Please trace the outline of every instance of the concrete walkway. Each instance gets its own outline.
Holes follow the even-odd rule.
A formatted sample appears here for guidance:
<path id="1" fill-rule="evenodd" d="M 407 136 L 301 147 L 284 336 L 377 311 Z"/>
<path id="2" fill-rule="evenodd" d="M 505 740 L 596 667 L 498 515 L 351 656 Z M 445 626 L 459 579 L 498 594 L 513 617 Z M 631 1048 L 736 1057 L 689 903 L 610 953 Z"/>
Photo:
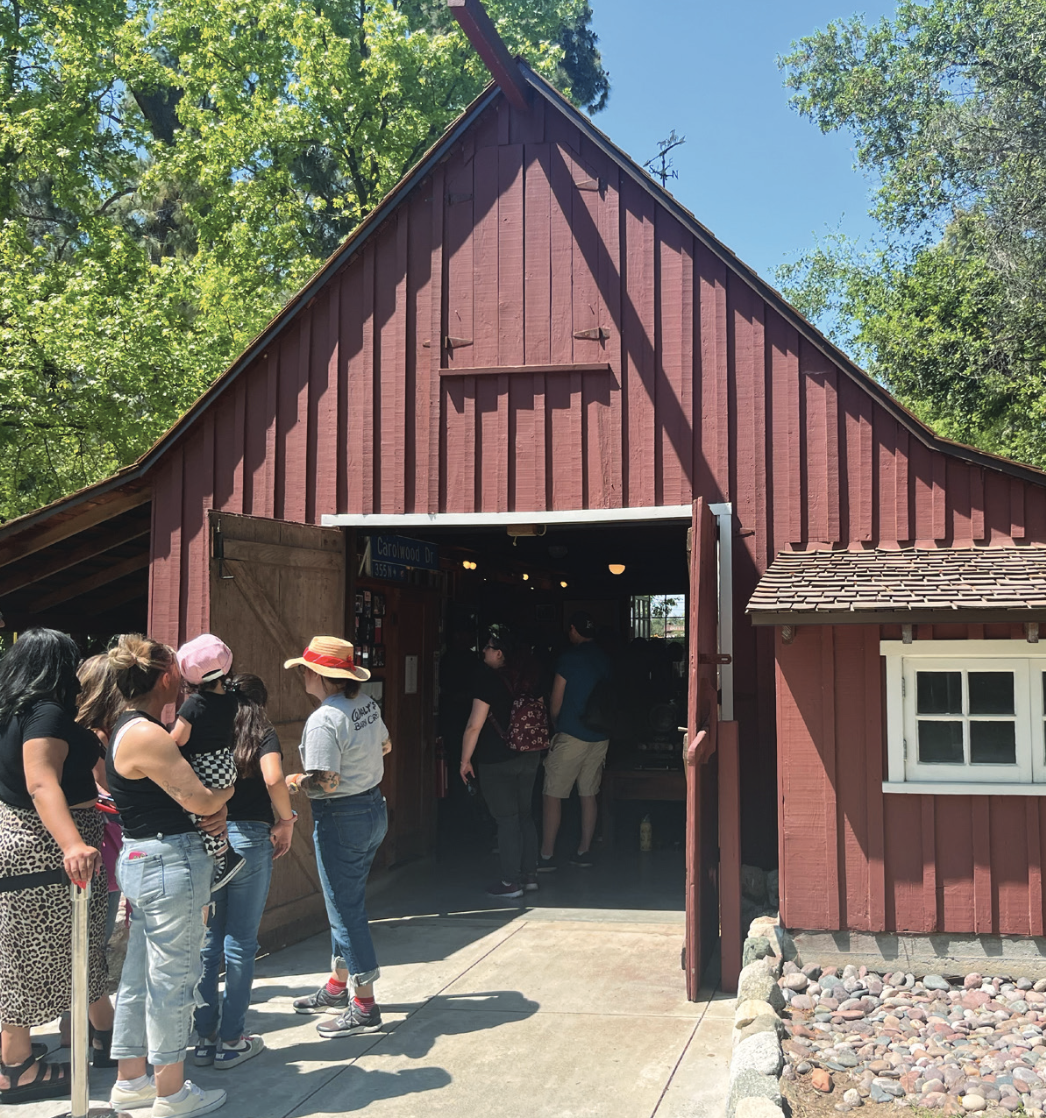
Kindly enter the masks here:
<path id="1" fill-rule="evenodd" d="M 264 1034 L 267 1050 L 248 1064 L 224 1072 L 194 1068 L 189 1075 L 204 1086 L 224 1086 L 231 1098 L 220 1113 L 228 1118 L 317 1118 L 365 1111 L 374 1116 L 440 1115 L 517 1118 L 721 1118 L 726 1091 L 734 1000 L 708 991 L 697 1004 L 686 1001 L 680 959 L 683 915 L 675 908 L 602 907 L 606 891 L 592 871 L 562 871 L 523 904 L 491 901 L 459 870 L 422 864 L 388 876 L 369 903 L 382 974 L 378 988 L 385 1033 L 324 1041 L 315 1032 L 316 1018 L 294 1014 L 290 1000 L 322 982 L 329 959 L 329 939 L 324 935 L 259 960 L 248 1029 Z M 30 1118 L 50 1118 L 64 1112 L 58 1103 L 40 1103 L 6 1110 Z M 114 1072 L 92 1075 L 92 1096 L 104 1103 Z"/>

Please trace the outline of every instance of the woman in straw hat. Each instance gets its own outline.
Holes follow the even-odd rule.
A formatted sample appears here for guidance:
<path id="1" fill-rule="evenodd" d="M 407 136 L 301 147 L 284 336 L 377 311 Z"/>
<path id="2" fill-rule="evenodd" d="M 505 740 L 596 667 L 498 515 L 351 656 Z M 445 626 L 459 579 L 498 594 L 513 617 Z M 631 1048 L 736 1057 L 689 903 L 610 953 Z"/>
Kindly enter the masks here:
<path id="1" fill-rule="evenodd" d="M 328 982 L 313 994 L 294 1000 L 294 1010 L 303 1013 L 335 1013 L 335 1017 L 316 1026 L 321 1036 L 331 1038 L 380 1030 L 381 1014 L 375 1002 L 373 984 L 380 973 L 369 929 L 365 903 L 365 886 L 372 862 L 387 830 L 386 804 L 379 787 L 384 771 L 383 756 L 392 748 L 379 708 L 370 696 L 360 694 L 360 683 L 370 679 L 369 671 L 354 664 L 352 643 L 333 636 L 314 637 L 302 656 L 285 661 L 285 668 L 298 667 L 307 693 L 321 703 L 305 723 L 300 749 L 304 772 L 286 777 L 290 792 L 305 791 L 311 802 L 317 865 L 331 930 L 332 950 L 331 974 Z"/>

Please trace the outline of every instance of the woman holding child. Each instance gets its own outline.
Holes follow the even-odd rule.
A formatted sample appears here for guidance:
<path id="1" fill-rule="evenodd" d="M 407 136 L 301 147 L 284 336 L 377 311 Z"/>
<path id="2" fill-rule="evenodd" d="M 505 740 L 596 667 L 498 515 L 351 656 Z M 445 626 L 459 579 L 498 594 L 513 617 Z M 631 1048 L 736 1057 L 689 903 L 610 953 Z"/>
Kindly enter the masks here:
<path id="1" fill-rule="evenodd" d="M 117 686 L 127 707 L 114 725 L 106 759 L 108 785 L 123 822 L 124 842 L 118 861 L 118 877 L 132 910 L 131 929 L 116 1007 L 112 1053 L 119 1061 L 119 1077 L 110 1097 L 115 1110 L 152 1107 L 153 1118 L 173 1118 L 210 1113 L 225 1103 L 225 1090 L 204 1091 L 184 1078 L 184 1060 L 190 1032 L 211 894 L 213 863 L 189 811 L 200 816 L 200 828 L 211 834 L 225 832 L 225 804 L 234 789 L 207 789 L 161 722 L 164 707 L 176 701 L 182 683 L 175 652 L 165 645 L 141 635 L 124 635 L 108 653 Z M 147 1061 L 155 1068 L 155 1081 L 147 1075 Z"/>

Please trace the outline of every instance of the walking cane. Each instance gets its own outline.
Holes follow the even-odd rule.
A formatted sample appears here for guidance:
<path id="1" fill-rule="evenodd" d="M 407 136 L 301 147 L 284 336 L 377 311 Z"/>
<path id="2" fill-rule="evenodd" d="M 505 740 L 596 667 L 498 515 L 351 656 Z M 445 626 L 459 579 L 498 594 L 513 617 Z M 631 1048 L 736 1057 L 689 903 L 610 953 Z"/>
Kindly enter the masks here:
<path id="1" fill-rule="evenodd" d="M 71 1067 L 71 1111 L 62 1118 L 131 1118 L 126 1113 L 113 1111 L 109 1106 L 90 1108 L 88 1060 L 89 1054 L 88 1008 L 89 996 L 89 903 L 92 886 L 89 881 L 83 885 L 70 881 L 72 912 Z"/>

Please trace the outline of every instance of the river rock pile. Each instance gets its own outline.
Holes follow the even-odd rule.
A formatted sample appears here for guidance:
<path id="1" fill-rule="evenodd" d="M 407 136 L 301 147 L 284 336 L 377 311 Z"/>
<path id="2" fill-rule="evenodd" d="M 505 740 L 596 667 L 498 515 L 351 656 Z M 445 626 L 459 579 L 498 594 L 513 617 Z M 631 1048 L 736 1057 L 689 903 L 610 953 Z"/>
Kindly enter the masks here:
<path id="1" fill-rule="evenodd" d="M 953 984 L 939 974 L 919 978 L 901 972 L 879 975 L 851 965 L 842 970 L 785 962 L 778 983 L 785 1001 L 784 1079 L 811 1077 L 822 1089 L 828 1085 L 826 1072 L 841 1072 L 854 1081 L 835 1108 L 844 1112 L 869 1103 L 901 1102 L 942 1111 L 942 1116 L 988 1111 L 999 1115 L 1020 1111 L 1032 1118 L 1042 1118 L 1046 1095 L 1046 980 L 993 978 L 971 973 Z"/>

